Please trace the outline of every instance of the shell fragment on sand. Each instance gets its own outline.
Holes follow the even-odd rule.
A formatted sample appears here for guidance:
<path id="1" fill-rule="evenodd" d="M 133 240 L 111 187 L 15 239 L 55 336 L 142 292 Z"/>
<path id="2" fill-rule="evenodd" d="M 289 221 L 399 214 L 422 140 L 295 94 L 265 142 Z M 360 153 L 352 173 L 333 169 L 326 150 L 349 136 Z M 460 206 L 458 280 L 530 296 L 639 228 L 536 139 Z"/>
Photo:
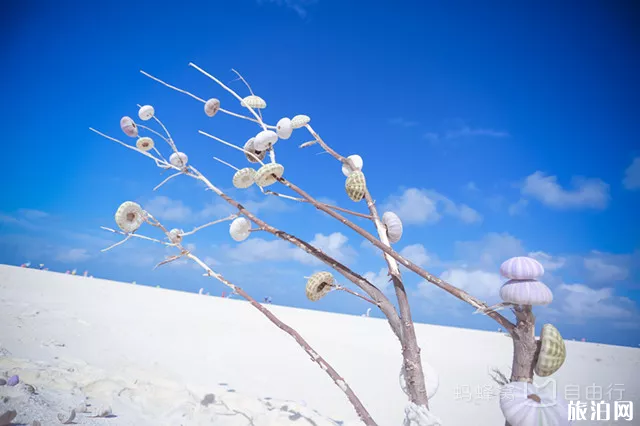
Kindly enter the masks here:
<path id="1" fill-rule="evenodd" d="M 265 187 L 274 184 L 277 180 L 277 179 L 282 177 L 284 172 L 284 167 L 277 163 L 270 163 L 261 167 L 255 174 L 254 180 L 257 185 L 261 187 Z"/>
<path id="2" fill-rule="evenodd" d="M 544 269 L 541 263 L 530 257 L 520 256 L 518 257 L 513 257 L 503 262 L 500 268 L 500 274 L 506 278 L 521 280 L 534 280 L 544 276 Z"/>
<path id="3" fill-rule="evenodd" d="M 500 290 L 500 296 L 504 302 L 520 305 L 535 305 L 542 306 L 550 304 L 553 300 L 553 295 L 550 289 L 542 282 L 535 280 L 519 280 L 511 279 L 504 284 Z"/>
<path id="4" fill-rule="evenodd" d="M 326 271 L 324 272 L 318 272 L 312 275 L 308 280 L 306 286 L 306 295 L 308 299 L 315 302 L 319 300 L 327 294 L 335 285 L 335 281 L 331 273 Z"/>
<path id="5" fill-rule="evenodd" d="M 535 373 L 541 377 L 546 377 L 551 375 L 557 371 L 562 366 L 566 359 L 566 349 L 564 341 L 558 330 L 551 324 L 544 324 L 541 332 L 540 341 L 540 351 L 536 365 L 534 369 Z"/>
<path id="6" fill-rule="evenodd" d="M 359 202 L 364 197 L 366 190 L 366 180 L 364 174 L 360 171 L 355 171 L 350 174 L 347 178 L 345 183 L 345 187 L 347 194 L 352 201 Z"/>

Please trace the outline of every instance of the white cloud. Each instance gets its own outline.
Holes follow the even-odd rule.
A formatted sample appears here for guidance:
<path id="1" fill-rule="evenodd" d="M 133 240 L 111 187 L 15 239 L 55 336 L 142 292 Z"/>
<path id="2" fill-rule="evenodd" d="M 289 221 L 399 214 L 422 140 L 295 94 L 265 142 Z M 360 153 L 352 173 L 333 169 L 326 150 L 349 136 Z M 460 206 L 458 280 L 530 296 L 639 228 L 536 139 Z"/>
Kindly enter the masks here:
<path id="1" fill-rule="evenodd" d="M 607 256 L 604 254 L 593 250 L 592 256 L 584 259 L 584 266 L 590 273 L 589 279 L 597 282 L 612 281 L 617 281 L 626 279 L 629 273 L 628 268 L 618 264 L 614 264 L 615 260 L 614 256 Z M 609 258 L 605 260 L 605 256 Z"/>
<path id="2" fill-rule="evenodd" d="M 500 288 L 505 281 L 498 273 L 488 272 L 481 270 L 449 269 L 441 274 L 442 279 L 459 288 L 464 290 L 478 298 L 485 299 L 494 299 L 498 297 Z"/>
<path id="3" fill-rule="evenodd" d="M 166 196 L 157 196 L 145 203 L 142 207 L 144 209 L 159 220 L 180 221 L 186 221 L 194 217 L 192 210 L 188 207 L 184 205 L 182 201 L 178 200 L 173 200 Z"/>
<path id="4" fill-rule="evenodd" d="M 414 244 L 405 247 L 401 250 L 399 254 L 412 262 L 417 265 L 421 267 L 426 267 L 430 265 L 433 259 L 431 258 L 422 244 Z"/>
<path id="5" fill-rule="evenodd" d="M 521 198 L 520 200 L 515 203 L 511 204 L 508 209 L 508 211 L 509 215 L 513 216 L 517 215 L 522 214 L 524 213 L 529 202 L 527 199 Z"/>
<path id="6" fill-rule="evenodd" d="M 525 179 L 524 183 L 521 189 L 521 193 L 532 197 L 538 200 L 547 206 L 559 209 L 578 208 L 587 208 L 602 209 L 606 208 L 610 198 L 609 193 L 609 185 L 599 179 L 592 178 L 588 179 L 575 176 L 572 180 L 573 189 L 564 189 L 558 184 L 556 176 L 546 176 L 542 171 L 536 171 Z"/>
<path id="7" fill-rule="evenodd" d="M 393 288 L 391 278 L 388 274 L 388 268 L 381 268 L 378 273 L 372 272 L 368 272 L 363 275 L 364 278 L 370 282 L 380 290 L 384 293 L 389 293 Z"/>
<path id="8" fill-rule="evenodd" d="M 615 296 L 613 288 L 594 289 L 582 284 L 563 284 L 559 286 L 558 290 L 563 297 L 562 308 L 563 312 L 577 319 L 596 318 L 610 318 L 621 319 L 630 318 L 636 315 L 634 302 L 627 298 Z"/>
<path id="9" fill-rule="evenodd" d="M 401 117 L 396 117 L 398 118 L 393 118 L 389 120 L 390 124 L 402 127 L 414 127 L 418 125 L 419 123 L 415 121 L 413 121 L 407 120 Z"/>
<path id="10" fill-rule="evenodd" d="M 57 254 L 56 259 L 59 261 L 67 263 L 80 262 L 89 259 L 91 256 L 88 254 L 86 249 L 75 248 L 73 249 L 63 250 Z"/>
<path id="11" fill-rule="evenodd" d="M 633 190 L 640 189 L 640 156 L 633 159 L 631 164 L 625 171 L 625 176 L 623 180 L 623 184 L 625 188 L 629 190 Z"/>
<path id="12" fill-rule="evenodd" d="M 505 233 L 501 234 L 495 233 L 488 233 L 481 240 L 473 241 L 459 241 L 455 243 L 455 252 L 458 258 L 462 260 L 462 265 L 465 266 L 488 270 L 498 270 L 501 263 L 511 257 L 524 255 L 525 251 L 521 241 L 509 234 Z"/>
<path id="13" fill-rule="evenodd" d="M 39 210 L 29 209 L 20 209 L 19 208 L 18 213 L 23 216 L 27 219 L 34 220 L 42 219 L 51 216 L 47 213 Z"/>
<path id="14" fill-rule="evenodd" d="M 493 138 L 502 138 L 510 136 L 508 132 L 487 128 L 472 128 L 468 126 L 464 126 L 458 129 L 448 131 L 444 134 L 446 139 L 453 139 L 465 137 L 481 136 Z"/>
<path id="15" fill-rule="evenodd" d="M 482 221 L 482 216 L 475 210 L 464 204 L 457 204 L 451 200 L 435 191 L 415 188 L 407 188 L 399 195 L 391 195 L 383 206 L 384 210 L 390 210 L 396 213 L 405 224 L 430 224 L 438 222 L 444 214 L 456 217 L 465 223 L 472 223 Z"/>
<path id="16" fill-rule="evenodd" d="M 470 191 L 479 191 L 479 189 L 476 184 L 475 182 L 471 181 L 465 185 L 465 189 L 469 190 Z"/>
<path id="17" fill-rule="evenodd" d="M 318 0 L 257 0 L 257 4 L 270 3 L 275 4 L 279 6 L 288 8 L 296 12 L 300 18 L 305 18 L 308 13 L 307 6 L 317 3 Z"/>
<path id="18" fill-rule="evenodd" d="M 546 271 L 553 271 L 557 270 L 561 268 L 565 265 L 566 261 L 565 257 L 554 257 L 542 251 L 537 251 L 528 253 L 528 256 L 533 258 L 537 260 L 542 264 Z"/>

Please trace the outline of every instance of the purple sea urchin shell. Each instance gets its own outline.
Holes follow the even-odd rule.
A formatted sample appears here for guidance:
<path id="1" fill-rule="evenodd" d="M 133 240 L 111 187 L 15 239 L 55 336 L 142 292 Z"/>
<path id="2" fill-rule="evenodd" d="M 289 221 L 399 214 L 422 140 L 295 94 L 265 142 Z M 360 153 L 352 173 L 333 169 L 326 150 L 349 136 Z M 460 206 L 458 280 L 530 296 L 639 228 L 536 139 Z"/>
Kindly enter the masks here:
<path id="1" fill-rule="evenodd" d="M 526 280 L 534 280 L 542 277 L 544 273 L 544 269 L 541 263 L 530 257 L 520 256 L 511 258 L 501 264 L 500 271 L 501 275 L 509 279 Z"/>
<path id="2" fill-rule="evenodd" d="M 13 375 L 15 376 L 11 376 L 7 381 L 7 385 L 10 386 L 16 386 L 19 382 L 19 376 L 17 375 Z"/>

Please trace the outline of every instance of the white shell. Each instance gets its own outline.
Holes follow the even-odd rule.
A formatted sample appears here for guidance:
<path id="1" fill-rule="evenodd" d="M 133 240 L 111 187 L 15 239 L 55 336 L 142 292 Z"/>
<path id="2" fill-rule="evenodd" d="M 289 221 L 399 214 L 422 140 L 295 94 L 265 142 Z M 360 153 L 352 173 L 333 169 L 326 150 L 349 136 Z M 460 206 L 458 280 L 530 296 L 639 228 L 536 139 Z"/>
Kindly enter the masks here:
<path id="1" fill-rule="evenodd" d="M 429 400 L 436 394 L 439 387 L 439 377 L 438 373 L 429 363 L 422 359 L 421 361 L 426 381 L 426 385 L 427 395 Z M 403 392 L 408 396 L 408 392 L 404 375 L 404 367 L 401 366 L 399 377 L 400 385 Z"/>
<path id="2" fill-rule="evenodd" d="M 264 130 L 259 133 L 256 136 L 253 143 L 255 149 L 259 151 L 265 151 L 275 144 L 278 139 L 278 135 L 274 132 L 270 130 Z"/>
<path id="3" fill-rule="evenodd" d="M 235 188 L 244 189 L 249 187 L 254 184 L 256 171 L 251 168 L 244 168 L 239 170 L 235 173 L 232 181 Z"/>
<path id="4" fill-rule="evenodd" d="M 565 402 L 561 399 L 555 396 L 561 392 L 554 383 L 549 383 L 543 387 L 538 387 L 533 384 L 526 382 L 511 382 L 502 387 L 500 393 L 500 406 L 504 416 L 508 423 L 512 426 L 561 426 L 570 425 L 571 423 L 568 419 L 568 408 Z M 540 402 L 528 397 L 530 395 L 536 395 Z"/>
<path id="5" fill-rule="evenodd" d="M 137 137 L 138 135 L 138 130 L 137 126 L 133 120 L 129 117 L 125 116 L 121 118 L 120 122 L 120 126 L 123 132 L 128 136 L 133 137 Z"/>
<path id="6" fill-rule="evenodd" d="M 146 121 L 150 120 L 154 115 L 155 113 L 153 106 L 149 105 L 145 105 L 139 108 L 138 115 L 141 120 Z"/>
<path id="7" fill-rule="evenodd" d="M 396 243 L 400 240 L 403 233 L 403 226 L 401 221 L 399 217 L 394 213 L 389 211 L 384 213 L 382 217 L 382 223 L 386 226 L 388 238 L 391 243 Z"/>
<path id="8" fill-rule="evenodd" d="M 188 161 L 188 157 L 185 153 L 179 152 L 175 152 L 170 156 L 169 160 L 170 162 L 173 166 L 181 168 L 186 166 Z"/>
<path id="9" fill-rule="evenodd" d="M 130 233 L 135 231 L 144 223 L 145 217 L 144 212 L 139 204 L 130 201 L 126 201 L 120 205 L 115 214 L 115 219 L 116 223 L 121 230 L 126 233 Z"/>
<path id="10" fill-rule="evenodd" d="M 234 240 L 239 242 L 247 239 L 250 234 L 251 224 L 249 220 L 243 217 L 239 217 L 232 221 L 230 225 L 229 232 L 231 236 Z"/>
<path id="11" fill-rule="evenodd" d="M 501 275 L 507 278 L 511 279 L 526 280 L 524 279 L 534 280 L 544 276 L 544 269 L 541 263 L 530 257 L 521 256 L 511 258 L 502 263 L 500 270 Z"/>
<path id="12" fill-rule="evenodd" d="M 74 420 L 76 416 L 76 412 L 73 408 L 69 414 L 58 414 L 57 417 L 59 421 L 63 424 L 69 424 Z"/>
<path id="13" fill-rule="evenodd" d="M 279 138 L 284 139 L 289 139 L 293 131 L 292 121 L 288 118 L 284 117 L 277 122 L 276 127 L 277 134 Z"/>
<path id="14" fill-rule="evenodd" d="M 309 117 L 305 115 L 296 115 L 291 121 L 291 122 L 293 129 L 297 129 L 303 127 L 310 122 L 310 117 Z"/>
<path id="15" fill-rule="evenodd" d="M 96 409 L 94 417 L 107 417 L 112 415 L 112 410 L 110 406 L 104 406 L 97 409 Z"/>
<path id="16" fill-rule="evenodd" d="M 218 99 L 212 98 L 205 102 L 204 109 L 206 115 L 210 117 L 211 117 L 215 116 L 218 111 L 220 107 L 220 102 Z"/>
<path id="17" fill-rule="evenodd" d="M 284 167 L 277 163 L 268 163 L 260 168 L 255 174 L 254 179 L 256 184 L 261 187 L 265 187 L 273 184 L 278 180 L 273 176 L 282 177 L 284 172 Z"/>
<path id="18" fill-rule="evenodd" d="M 246 97 L 241 101 L 241 106 L 246 107 L 261 109 L 266 108 L 266 102 L 261 98 L 255 95 L 251 95 Z"/>
<path id="19" fill-rule="evenodd" d="M 500 296 L 503 301 L 519 305 L 549 305 L 553 300 L 553 295 L 550 289 L 542 282 L 535 280 L 513 280 L 513 279 L 506 282 L 500 289 Z"/>
<path id="20" fill-rule="evenodd" d="M 546 377 L 551 375 L 557 371 L 562 366 L 566 359 L 566 349 L 564 341 L 558 330 L 551 324 L 544 324 L 540 336 L 540 350 L 537 362 L 534 370 L 537 375 L 541 377 Z"/>
<path id="21" fill-rule="evenodd" d="M 183 238 L 182 233 L 183 235 L 184 231 L 180 229 L 175 229 L 174 227 L 169 233 L 168 237 L 171 242 L 175 244 L 181 243 Z"/>
<path id="22" fill-rule="evenodd" d="M 261 151 L 256 149 L 254 145 L 255 138 L 251 138 L 244 144 L 243 150 L 251 153 L 255 155 L 255 156 L 248 154 L 250 153 L 245 152 L 245 155 L 249 162 L 254 163 L 258 163 L 255 157 L 263 161 L 266 155 L 266 151 Z"/>
<path id="23" fill-rule="evenodd" d="M 363 159 L 358 155 L 350 155 L 348 158 L 353 162 L 356 167 L 357 170 L 362 170 L 363 166 Z M 343 163 L 342 168 L 342 172 L 345 176 L 349 176 L 351 174 L 352 170 L 347 165 Z"/>
<path id="24" fill-rule="evenodd" d="M 136 147 L 140 150 L 147 152 L 145 151 L 149 151 L 154 148 L 154 143 L 151 137 L 140 137 L 136 142 Z"/>

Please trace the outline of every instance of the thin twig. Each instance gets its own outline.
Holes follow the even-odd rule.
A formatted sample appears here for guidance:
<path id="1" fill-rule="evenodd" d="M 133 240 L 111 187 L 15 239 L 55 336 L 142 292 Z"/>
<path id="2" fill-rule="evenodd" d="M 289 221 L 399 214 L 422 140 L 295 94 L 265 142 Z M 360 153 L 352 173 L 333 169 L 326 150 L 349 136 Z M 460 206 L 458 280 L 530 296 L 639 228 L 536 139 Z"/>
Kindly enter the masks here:
<path id="1" fill-rule="evenodd" d="M 210 222 L 206 224 L 196 227 L 191 231 L 184 233 L 181 234 L 181 236 L 186 236 L 191 235 L 200 230 L 213 225 L 223 222 L 235 219 L 240 215 L 237 214 L 232 214 L 230 216 Z"/>
<path id="2" fill-rule="evenodd" d="M 254 158 L 264 166 L 264 164 L 256 155 L 251 152 L 247 151 L 240 147 L 225 141 L 215 136 L 209 134 L 200 130 L 198 132 L 201 134 L 213 139 L 225 145 L 229 146 L 242 152 L 246 154 L 250 155 Z"/>
<path id="3" fill-rule="evenodd" d="M 299 146 L 299 148 L 304 148 L 309 147 L 318 143 L 317 139 L 312 141 L 309 141 L 304 143 Z"/>
<path id="4" fill-rule="evenodd" d="M 213 157 L 213 159 L 233 169 L 237 171 L 239 171 L 240 170 L 236 167 L 216 157 Z"/>
<path id="5" fill-rule="evenodd" d="M 168 177 L 155 187 L 154 187 L 153 191 L 155 191 L 170 180 L 170 179 L 185 173 L 182 171 L 180 171 Z"/>
<path id="6" fill-rule="evenodd" d="M 340 211 L 357 216 L 363 218 L 368 219 L 372 218 L 368 215 L 364 214 L 353 211 L 337 206 L 326 203 L 320 203 L 325 206 L 332 209 Z M 272 195 L 294 201 L 305 203 L 309 203 L 308 201 L 302 198 L 290 196 L 278 193 L 270 190 L 267 190 L 262 192 L 267 195 Z"/>
<path id="7" fill-rule="evenodd" d="M 106 227 L 101 226 L 100 228 L 107 231 L 118 234 L 127 236 L 128 237 L 133 237 L 143 239 L 150 241 L 168 246 L 175 246 L 175 244 L 162 241 L 139 234 L 132 234 L 130 233 L 128 234 L 122 231 L 116 230 Z"/>
<path id="8" fill-rule="evenodd" d="M 105 252 L 114 248 L 124 243 L 130 239 L 131 238 L 131 234 L 129 234 L 122 240 L 106 248 L 101 250 L 101 252 Z"/>
<path id="9" fill-rule="evenodd" d="M 137 127 L 148 131 L 158 136 L 164 140 L 168 143 L 170 143 L 168 139 L 163 135 L 155 130 L 149 127 L 136 123 Z"/>
<path id="10" fill-rule="evenodd" d="M 356 292 L 345 287 L 340 286 L 336 286 L 334 290 L 340 291 L 344 291 L 348 293 L 358 297 L 376 306 L 379 306 L 379 304 L 372 300 Z"/>
<path id="11" fill-rule="evenodd" d="M 147 152 L 141 150 L 134 146 L 129 145 L 117 139 L 107 135 L 94 129 L 90 127 L 89 129 L 94 132 L 108 139 L 118 143 L 123 146 L 129 149 L 133 150 L 154 160 L 157 166 L 163 168 L 167 168 L 164 166 L 169 166 L 174 167 L 168 163 L 158 159 L 152 155 Z"/>

